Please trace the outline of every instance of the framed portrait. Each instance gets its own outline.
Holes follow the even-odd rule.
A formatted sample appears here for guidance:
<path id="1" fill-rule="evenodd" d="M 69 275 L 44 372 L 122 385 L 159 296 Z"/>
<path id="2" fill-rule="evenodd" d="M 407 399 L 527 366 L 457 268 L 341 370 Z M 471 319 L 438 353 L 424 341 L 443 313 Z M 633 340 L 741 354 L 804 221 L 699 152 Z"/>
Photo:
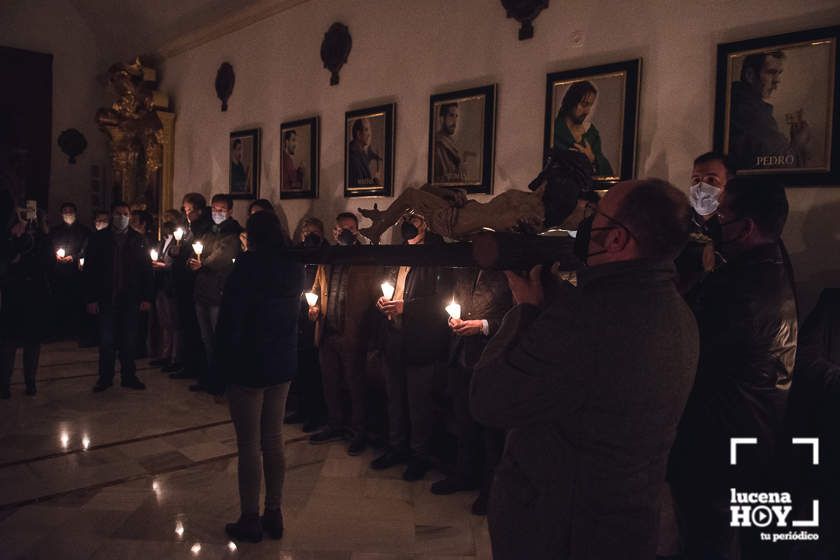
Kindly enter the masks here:
<path id="1" fill-rule="evenodd" d="M 242 199 L 256 199 L 259 188 L 260 166 L 260 129 L 231 132 L 229 148 L 230 155 L 229 186 L 229 193 L 233 198 Z"/>
<path id="2" fill-rule="evenodd" d="M 280 171 L 279 194 L 281 199 L 318 198 L 319 134 L 319 122 L 317 117 L 313 117 L 290 122 L 282 123 L 280 129 Z"/>
<path id="3" fill-rule="evenodd" d="M 835 26 L 718 45 L 714 142 L 716 150 L 728 154 L 739 175 L 773 175 L 789 185 L 836 185 L 840 180 L 840 153 L 836 144 L 840 130 L 840 83 L 837 76 L 839 26 Z"/>
<path id="4" fill-rule="evenodd" d="M 345 115 L 345 197 L 358 197 L 393 196 L 394 146 L 395 116 L 395 103 L 348 112 Z"/>
<path id="5" fill-rule="evenodd" d="M 592 167 L 593 178 L 599 188 L 606 188 L 618 181 L 634 178 L 635 165 L 641 58 L 615 63 L 547 74 L 544 140 L 544 157 L 554 147 L 582 152 L 586 156 Z"/>
<path id="6" fill-rule="evenodd" d="M 483 193 L 488 194 L 492 193 L 495 128 L 496 84 L 476 88 L 434 95 L 430 99 L 429 130 L 428 182 L 434 186 L 463 188 L 470 193 Z"/>

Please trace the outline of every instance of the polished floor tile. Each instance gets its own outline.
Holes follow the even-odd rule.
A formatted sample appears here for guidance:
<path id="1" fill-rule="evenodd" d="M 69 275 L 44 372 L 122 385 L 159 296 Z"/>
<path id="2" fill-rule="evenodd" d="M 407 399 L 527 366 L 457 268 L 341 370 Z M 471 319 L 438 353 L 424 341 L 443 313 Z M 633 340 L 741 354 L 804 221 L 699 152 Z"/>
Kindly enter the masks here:
<path id="1" fill-rule="evenodd" d="M 222 528 L 239 515 L 235 434 L 226 407 L 216 404 L 206 395 L 187 392 L 188 381 L 174 381 L 140 360 L 137 370 L 149 390 L 140 392 L 119 388 L 119 375 L 113 388 L 97 395 L 89 391 L 96 378 L 96 351 L 60 342 L 44 347 L 37 397 L 23 397 L 22 373 L 15 371 L 12 400 L 0 402 L 0 559 L 150 559 L 393 560 L 441 560 L 490 559 L 486 520 L 468 512 L 476 493 L 433 496 L 428 486 L 442 475 L 432 472 L 425 481 L 410 483 L 402 481 L 403 466 L 381 471 L 370 470 L 369 463 L 380 451 L 370 449 L 355 458 L 347 455 L 345 442 L 311 446 L 298 426 L 284 426 L 287 469 L 283 499 L 286 530 L 283 540 L 231 545 Z"/>

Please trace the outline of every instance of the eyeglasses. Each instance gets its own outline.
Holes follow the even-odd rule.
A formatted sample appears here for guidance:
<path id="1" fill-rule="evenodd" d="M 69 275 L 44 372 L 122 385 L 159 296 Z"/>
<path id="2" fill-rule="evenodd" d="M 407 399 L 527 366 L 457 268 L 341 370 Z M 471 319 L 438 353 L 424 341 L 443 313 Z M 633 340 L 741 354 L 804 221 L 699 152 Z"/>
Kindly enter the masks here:
<path id="1" fill-rule="evenodd" d="M 623 229 L 634 239 L 638 242 L 638 239 L 630 229 L 620 221 L 598 209 L 593 203 L 587 203 L 584 209 L 584 219 L 594 218 L 595 214 L 599 214 L 608 220 L 614 223 L 619 227 Z M 591 231 L 595 231 L 613 229 L 612 227 L 602 227 L 598 228 L 591 228 Z"/>

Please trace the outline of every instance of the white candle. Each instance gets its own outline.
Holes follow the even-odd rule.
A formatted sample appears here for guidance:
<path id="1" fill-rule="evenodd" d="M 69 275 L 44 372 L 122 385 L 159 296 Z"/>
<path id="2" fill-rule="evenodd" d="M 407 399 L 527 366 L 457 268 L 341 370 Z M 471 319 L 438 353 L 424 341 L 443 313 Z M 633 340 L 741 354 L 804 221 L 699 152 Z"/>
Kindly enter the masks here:
<path id="1" fill-rule="evenodd" d="M 83 269 L 85 262 L 85 258 L 80 258 L 79 261 L 80 267 L 82 267 Z"/>
<path id="2" fill-rule="evenodd" d="M 82 445 L 84 450 L 86 450 L 89 448 L 91 441 L 90 443 L 90 438 L 86 435 L 84 435 L 82 439 Z"/>
<path id="3" fill-rule="evenodd" d="M 175 230 L 173 234 L 176 241 L 176 242 L 180 242 L 183 237 L 184 233 L 184 229 L 179 227 Z"/>
<path id="4" fill-rule="evenodd" d="M 318 295 L 314 293 L 310 292 L 306 292 L 305 295 L 306 300 L 309 306 L 312 307 L 317 303 L 318 299 Z"/>
<path id="5" fill-rule="evenodd" d="M 203 245 L 200 241 L 196 241 L 196 242 L 192 244 L 193 251 L 195 252 L 196 256 L 200 257 L 203 251 Z"/>
<path id="6" fill-rule="evenodd" d="M 57 257 L 60 258 L 64 258 L 66 254 L 65 249 L 63 248 L 59 248 L 56 252 Z"/>
<path id="7" fill-rule="evenodd" d="M 389 282 L 385 282 L 380 285 L 385 298 L 390 300 L 393 297 L 395 290 L 394 286 Z"/>
<path id="8" fill-rule="evenodd" d="M 176 521 L 175 532 L 177 536 L 182 537 L 185 531 L 183 523 L 180 521 Z"/>
<path id="9" fill-rule="evenodd" d="M 199 543 L 195 543 L 190 549 L 193 554 L 197 556 L 200 552 L 202 548 L 201 544 Z"/>
<path id="10" fill-rule="evenodd" d="M 66 449 L 68 447 L 70 438 L 69 439 L 69 434 L 66 432 L 62 432 L 60 438 L 61 443 L 62 447 Z"/>
<path id="11" fill-rule="evenodd" d="M 157 261 L 159 256 L 159 254 L 157 250 L 153 249 L 150 252 L 150 256 L 152 261 Z"/>
<path id="12" fill-rule="evenodd" d="M 452 302 L 445 308 L 448 313 L 452 319 L 460 320 L 461 316 L 461 306 L 455 302 L 453 297 Z"/>

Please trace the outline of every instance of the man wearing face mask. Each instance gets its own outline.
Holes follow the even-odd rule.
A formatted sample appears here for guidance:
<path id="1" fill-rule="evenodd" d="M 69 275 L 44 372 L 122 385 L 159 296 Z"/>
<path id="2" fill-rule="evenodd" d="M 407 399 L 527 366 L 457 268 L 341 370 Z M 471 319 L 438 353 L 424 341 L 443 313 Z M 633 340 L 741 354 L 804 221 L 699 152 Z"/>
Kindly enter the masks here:
<path id="1" fill-rule="evenodd" d="M 105 211 L 96 211 L 94 218 L 94 227 L 95 231 L 100 231 L 107 228 L 110 224 L 110 216 L 109 212 Z"/>
<path id="2" fill-rule="evenodd" d="M 71 202 L 65 202 L 61 206 L 62 223 L 52 230 L 51 238 L 55 263 L 53 270 L 52 281 L 55 315 L 55 334 L 62 338 L 79 336 L 84 313 L 84 300 L 78 259 L 83 258 L 91 231 L 77 220 L 77 206 Z M 64 253 L 60 256 L 59 250 Z"/>
<path id="3" fill-rule="evenodd" d="M 700 330 L 700 356 L 696 379 L 671 455 L 668 474 L 678 511 L 687 558 L 727 558 L 737 531 L 730 526 L 729 489 L 766 491 L 784 486 L 778 475 L 778 449 L 796 351 L 798 324 L 793 278 L 779 242 L 789 209 L 783 186 L 769 178 L 738 177 L 728 182 L 717 214 L 721 234 L 715 245 L 726 261 L 701 283 L 691 302 Z M 738 532 L 743 558 L 776 558 L 771 551 L 761 551 L 758 533 Z M 729 466 L 730 437 L 756 437 L 758 442 L 739 454 L 737 466 Z"/>
<path id="4" fill-rule="evenodd" d="M 116 350 L 119 350 L 122 386 L 134 389 L 145 389 L 145 385 L 137 378 L 135 363 L 139 313 L 150 309 L 154 289 L 149 249 L 141 235 L 129 227 L 130 215 L 129 206 L 123 202 L 116 202 L 112 207 L 112 224 L 110 228 L 96 232 L 91 238 L 85 258 L 84 281 L 87 292 L 87 310 L 89 314 L 98 316 L 100 325 L 99 378 L 93 389 L 95 393 L 104 391 L 113 385 Z"/>
<path id="5" fill-rule="evenodd" d="M 445 306 L 454 291 L 451 270 L 432 266 L 402 266 L 392 275 L 391 282 L 395 289 L 392 298 L 379 297 L 377 307 L 388 319 L 385 350 L 388 404 L 388 450 L 370 464 L 373 469 L 379 470 L 403 463 L 408 463 L 402 479 L 409 481 L 422 480 L 432 466 L 431 447 L 433 432 L 438 416 L 433 398 L 437 368 L 443 362 L 448 345 L 449 331 Z M 436 244 L 443 243 L 442 237 L 427 230 L 425 219 L 416 213 L 402 217 L 401 235 L 407 245 Z"/>
<path id="6" fill-rule="evenodd" d="M 472 375 L 470 409 L 479 423 L 509 430 L 501 463 L 497 467 L 490 499 L 488 520 L 494 559 L 655 558 L 660 486 L 664 481 L 668 452 L 693 381 L 698 351 L 697 325 L 687 305 L 675 289 L 673 260 L 687 240 L 690 228 L 690 207 L 685 194 L 658 178 L 618 183 L 610 189 L 578 231 L 589 238 L 584 267 L 578 271 L 578 287 L 566 284 L 551 302 L 545 302 L 538 266 L 526 277 L 506 272 L 516 306 L 505 317 L 496 335 L 489 341 Z"/>
<path id="7" fill-rule="evenodd" d="M 311 291 L 320 297 L 316 305 L 309 308 L 309 319 L 315 322 L 315 342 L 318 348 L 327 413 L 327 427 L 310 437 L 310 443 L 319 444 L 349 438 L 348 455 L 360 455 L 367 447 L 366 423 L 367 419 L 365 365 L 371 327 L 370 315 L 383 272 L 380 267 L 362 266 L 330 265 L 319 266 Z M 337 216 L 333 236 L 340 246 L 359 245 L 357 216 L 345 211 Z M 350 399 L 350 414 L 345 414 L 345 402 L 342 395 L 342 386 L 346 386 Z M 310 244 L 315 243 L 310 236 Z"/>
<path id="8" fill-rule="evenodd" d="M 233 261 L 240 252 L 239 235 L 242 229 L 238 222 L 232 218 L 233 201 L 229 195 L 217 194 L 211 199 L 211 218 L 213 223 L 208 231 L 196 237 L 194 242 L 200 242 L 203 247 L 201 254 L 194 256 L 188 260 L 189 269 L 196 273 L 194 294 L 196 314 L 206 357 L 208 371 L 215 366 L 215 348 L 214 337 L 224 284 L 234 265 Z M 207 380 L 200 377 L 198 383 L 190 386 L 190 391 L 201 391 L 206 389 Z"/>

